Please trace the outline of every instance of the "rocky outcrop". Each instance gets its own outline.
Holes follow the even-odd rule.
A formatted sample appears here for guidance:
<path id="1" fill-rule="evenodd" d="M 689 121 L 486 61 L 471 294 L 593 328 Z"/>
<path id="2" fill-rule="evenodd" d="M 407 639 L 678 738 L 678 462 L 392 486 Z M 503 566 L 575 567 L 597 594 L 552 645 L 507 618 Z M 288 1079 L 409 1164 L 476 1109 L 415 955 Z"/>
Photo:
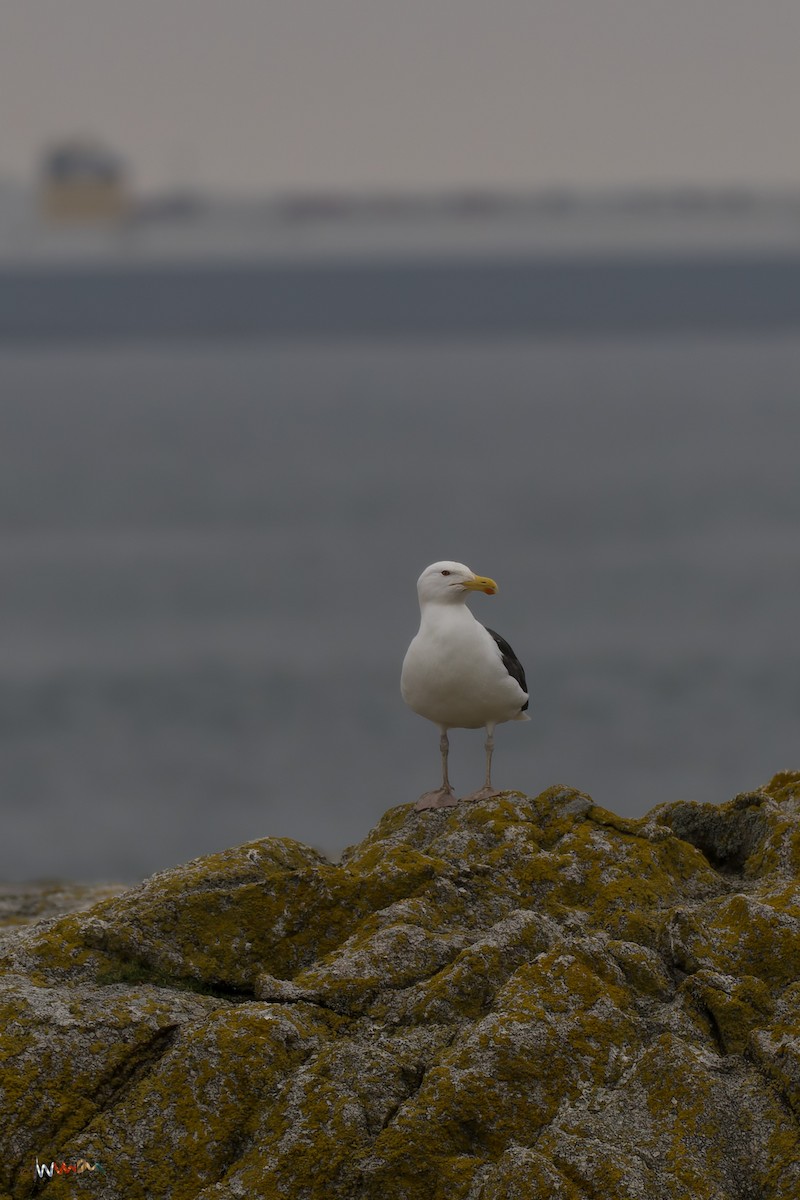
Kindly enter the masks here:
<path id="1" fill-rule="evenodd" d="M 47 884 L 16 884 L 0 885 L 0 941 L 19 928 L 47 918 L 90 907 L 102 900 L 121 893 L 125 890 L 122 885 L 108 884 L 90 884 L 51 883 Z"/>
<path id="2" fill-rule="evenodd" d="M 680 803 L 660 807 L 641 820 L 623 820 L 566 787 L 418 814 L 409 804 L 389 811 L 369 836 L 336 865 L 289 839 L 265 839 L 175 868 L 84 910 L 9 932 L 0 945 L 1 1193 L 14 1198 L 35 1194 L 187 1200 L 589 1200 L 797 1200 L 800 1190 L 800 773 L 787 773 L 721 807 Z M 36 1162 L 68 1168 L 37 1181 Z"/>

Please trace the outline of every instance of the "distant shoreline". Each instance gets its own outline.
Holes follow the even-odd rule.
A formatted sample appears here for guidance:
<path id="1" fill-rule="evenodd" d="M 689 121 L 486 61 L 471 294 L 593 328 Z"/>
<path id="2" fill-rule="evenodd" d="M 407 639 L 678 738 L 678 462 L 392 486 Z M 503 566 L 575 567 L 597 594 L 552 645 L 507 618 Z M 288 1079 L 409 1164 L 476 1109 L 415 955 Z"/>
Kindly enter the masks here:
<path id="1" fill-rule="evenodd" d="M 575 255 L 528 257 L 437 258 L 409 257 L 268 262 L 142 263 L 0 269 L 0 343 L 224 339 L 461 338 L 760 333 L 800 331 L 800 254 L 746 254 Z"/>

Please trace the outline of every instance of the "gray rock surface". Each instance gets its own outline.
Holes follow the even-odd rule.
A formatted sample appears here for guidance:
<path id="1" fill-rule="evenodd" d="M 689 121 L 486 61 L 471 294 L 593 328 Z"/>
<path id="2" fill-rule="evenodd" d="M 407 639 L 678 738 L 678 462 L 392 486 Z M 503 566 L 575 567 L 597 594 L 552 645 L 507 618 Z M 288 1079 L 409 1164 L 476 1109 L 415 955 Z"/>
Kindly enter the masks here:
<path id="1" fill-rule="evenodd" d="M 123 893 L 72 897 L 91 906 L 65 915 L 67 888 L 49 916 L 6 900 L 7 936 L 0 942 L 1 1200 L 37 1194 L 182 1200 L 333 1200 L 798 1200 L 800 1188 L 800 772 L 787 772 L 722 807 L 681 803 L 660 807 L 638 822 L 618 818 L 567 787 L 417 814 L 409 804 L 392 810 L 338 865 L 287 839 L 264 839 L 166 871 Z M 35 1159 L 77 1169 L 36 1182 Z"/>

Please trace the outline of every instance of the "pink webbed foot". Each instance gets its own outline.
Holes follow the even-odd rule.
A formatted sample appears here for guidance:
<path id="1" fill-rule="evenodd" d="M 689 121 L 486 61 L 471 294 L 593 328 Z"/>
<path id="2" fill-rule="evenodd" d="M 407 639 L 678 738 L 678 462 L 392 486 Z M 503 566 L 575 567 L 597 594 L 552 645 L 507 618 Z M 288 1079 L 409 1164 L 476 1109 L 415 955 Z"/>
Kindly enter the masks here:
<path id="1" fill-rule="evenodd" d="M 442 787 L 436 790 L 424 793 L 415 804 L 415 811 L 455 806 L 459 801 L 451 789 Z"/>
<path id="2" fill-rule="evenodd" d="M 463 802 L 475 802 L 487 800 L 497 797 L 502 793 L 499 790 L 487 785 L 475 792 L 463 797 Z"/>

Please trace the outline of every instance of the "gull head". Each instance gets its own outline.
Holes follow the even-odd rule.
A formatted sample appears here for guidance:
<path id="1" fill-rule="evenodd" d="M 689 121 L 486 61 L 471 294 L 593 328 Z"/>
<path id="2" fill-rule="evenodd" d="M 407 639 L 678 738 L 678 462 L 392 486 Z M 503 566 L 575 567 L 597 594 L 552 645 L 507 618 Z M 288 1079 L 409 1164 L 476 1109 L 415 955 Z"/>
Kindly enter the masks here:
<path id="1" fill-rule="evenodd" d="M 420 604 L 437 603 L 450 604 L 463 602 L 471 591 L 480 591 L 492 596 L 498 592 L 498 585 L 490 578 L 477 575 L 465 564 L 452 561 L 441 561 L 432 564 L 423 571 L 418 580 L 417 587 Z"/>

